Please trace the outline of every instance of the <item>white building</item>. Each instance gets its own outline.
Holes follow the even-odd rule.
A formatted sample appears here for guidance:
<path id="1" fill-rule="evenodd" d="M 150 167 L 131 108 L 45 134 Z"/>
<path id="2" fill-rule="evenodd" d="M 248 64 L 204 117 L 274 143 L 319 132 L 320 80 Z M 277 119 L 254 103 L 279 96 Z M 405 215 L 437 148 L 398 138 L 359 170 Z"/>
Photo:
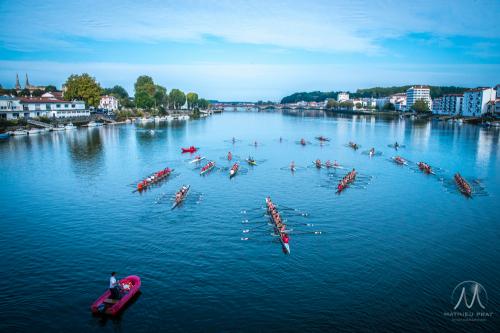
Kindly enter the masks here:
<path id="1" fill-rule="evenodd" d="M 463 102 L 463 94 L 447 94 L 442 96 L 441 108 L 442 112 L 441 114 L 456 116 L 461 114 Z"/>
<path id="2" fill-rule="evenodd" d="M 348 101 L 349 99 L 349 93 L 347 92 L 339 92 L 337 97 L 337 101 L 340 102 Z"/>
<path id="3" fill-rule="evenodd" d="M 23 113 L 23 109 L 18 98 L 9 96 L 0 96 L 0 119 L 5 119 L 9 120 L 14 119 L 25 116 Z M 28 118 L 30 113 L 27 113 Z"/>
<path id="4" fill-rule="evenodd" d="M 440 97 L 434 99 L 432 105 L 432 113 L 435 114 L 443 114 L 443 101 L 442 97 Z"/>
<path id="5" fill-rule="evenodd" d="M 101 109 L 106 109 L 109 111 L 113 111 L 118 110 L 119 104 L 119 102 L 117 98 L 113 96 L 104 95 L 106 96 L 101 96 L 99 107 Z"/>
<path id="6" fill-rule="evenodd" d="M 406 95 L 406 108 L 407 110 L 411 110 L 412 106 L 414 105 L 416 101 L 421 100 L 425 101 L 430 109 L 432 109 L 432 103 L 430 95 L 430 88 L 427 86 L 423 86 L 419 85 L 421 86 L 413 86 L 407 90 Z"/>
<path id="7" fill-rule="evenodd" d="M 36 117 L 45 116 L 55 118 L 84 117 L 90 115 L 90 111 L 85 109 L 85 102 L 81 101 L 67 101 L 48 98 L 21 98 L 20 102 L 22 106 L 23 117 Z"/>
<path id="8" fill-rule="evenodd" d="M 492 88 L 475 88 L 464 92 L 462 110 L 462 115 L 466 117 L 478 117 L 484 114 L 488 111 L 487 104 L 491 101 L 495 101 L 495 90 Z"/>

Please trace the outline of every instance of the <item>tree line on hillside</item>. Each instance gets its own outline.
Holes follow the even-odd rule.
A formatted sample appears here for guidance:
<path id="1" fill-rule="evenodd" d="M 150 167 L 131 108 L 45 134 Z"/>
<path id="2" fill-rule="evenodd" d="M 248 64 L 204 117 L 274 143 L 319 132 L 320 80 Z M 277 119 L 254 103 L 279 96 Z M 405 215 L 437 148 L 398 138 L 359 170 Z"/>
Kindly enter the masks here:
<path id="1" fill-rule="evenodd" d="M 282 97 L 281 104 L 290 103 L 296 103 L 301 101 L 312 102 L 320 102 L 329 99 L 337 99 L 337 96 L 340 91 L 323 92 L 317 91 L 311 92 L 298 92 L 283 98 Z M 407 86 L 379 87 L 360 89 L 353 93 L 349 93 L 351 98 L 369 98 L 367 97 L 376 98 L 383 97 L 399 93 L 405 93 L 412 85 Z M 434 98 L 439 97 L 445 94 L 455 94 L 462 93 L 470 88 L 451 86 L 429 86 L 431 97 Z"/>
<path id="2" fill-rule="evenodd" d="M 166 88 L 154 82 L 152 77 L 144 75 L 138 77 L 134 85 L 135 92 L 133 98 L 130 98 L 129 94 L 123 87 L 116 85 L 111 88 L 101 88 L 94 78 L 85 73 L 81 75 L 71 75 L 66 82 L 65 87 L 66 87 L 65 98 L 74 99 L 83 99 L 88 105 L 97 106 L 101 95 L 111 95 L 117 98 L 122 106 L 131 108 L 134 107 L 146 110 L 156 111 L 163 113 L 170 109 L 179 109 L 187 103 L 187 108 L 190 110 L 197 108 L 205 109 L 209 107 L 209 103 L 206 99 L 200 98 L 197 93 L 191 92 L 186 94 L 179 89 L 172 89 L 169 93 Z"/>

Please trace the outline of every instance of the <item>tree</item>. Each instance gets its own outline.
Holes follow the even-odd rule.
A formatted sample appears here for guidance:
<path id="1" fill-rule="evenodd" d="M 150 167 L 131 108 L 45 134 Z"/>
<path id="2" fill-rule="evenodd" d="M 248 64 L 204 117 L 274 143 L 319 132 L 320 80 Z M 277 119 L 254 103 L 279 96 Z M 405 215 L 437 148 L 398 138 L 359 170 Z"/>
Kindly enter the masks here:
<path id="1" fill-rule="evenodd" d="M 352 109 L 354 105 L 353 102 L 349 101 L 342 101 L 344 102 L 340 102 L 339 105 L 340 107 L 348 109 Z"/>
<path id="2" fill-rule="evenodd" d="M 119 99 L 129 98 L 128 92 L 122 87 L 122 86 L 116 85 L 112 88 L 103 88 L 102 94 L 105 95 L 111 95 Z"/>
<path id="3" fill-rule="evenodd" d="M 178 109 L 185 104 L 186 100 L 186 96 L 185 95 L 181 90 L 177 89 L 172 89 L 169 95 L 169 105 L 175 109 Z"/>
<path id="4" fill-rule="evenodd" d="M 328 98 L 326 107 L 330 109 L 334 109 L 338 107 L 339 103 L 335 100 L 333 99 L 329 99 Z"/>
<path id="5" fill-rule="evenodd" d="M 192 109 L 193 107 L 197 106 L 198 100 L 198 94 L 197 94 L 193 92 L 189 92 L 186 96 L 187 101 L 188 105 L 188 109 Z"/>
<path id="6" fill-rule="evenodd" d="M 22 90 L 21 90 L 18 95 L 24 97 L 30 97 L 31 95 L 30 91 L 26 88 Z"/>
<path id="7" fill-rule="evenodd" d="M 136 105 L 138 108 L 149 109 L 154 106 L 155 102 L 154 98 L 151 96 L 145 91 L 140 91 L 135 93 L 135 101 Z"/>
<path id="8" fill-rule="evenodd" d="M 355 105 L 357 109 L 361 109 L 362 107 L 362 103 L 358 102 L 355 104 Z"/>
<path id="9" fill-rule="evenodd" d="M 39 97 L 43 95 L 44 91 L 41 90 L 41 89 L 37 89 L 33 91 L 32 94 L 33 97 Z"/>
<path id="10" fill-rule="evenodd" d="M 91 106 L 98 107 L 100 100 L 101 87 L 100 86 L 93 77 L 86 73 L 82 73 L 84 74 L 78 75 L 72 74 L 67 80 L 65 84 L 66 90 L 64 94 L 65 99 L 70 100 L 76 99 L 85 101 L 87 106 Z"/>
<path id="11" fill-rule="evenodd" d="M 418 100 L 412 105 L 411 110 L 417 113 L 421 113 L 430 112 L 429 106 L 427 102 L 423 100 Z"/>
<path id="12" fill-rule="evenodd" d="M 205 110 L 209 108 L 210 104 L 206 99 L 202 98 L 198 100 L 198 107 L 203 110 Z"/>
<path id="13" fill-rule="evenodd" d="M 57 88 L 53 85 L 49 85 L 45 87 L 44 92 L 53 92 L 57 91 Z"/>
<path id="14" fill-rule="evenodd" d="M 386 103 L 385 103 L 382 109 L 385 110 L 390 111 L 394 111 L 395 109 L 395 107 L 393 103 L 388 102 Z"/>
<path id="15" fill-rule="evenodd" d="M 149 76 L 144 75 L 138 77 L 134 86 L 135 90 L 135 94 L 142 92 L 146 92 L 151 98 L 154 94 L 156 89 L 155 86 L 153 79 Z"/>
<path id="16" fill-rule="evenodd" d="M 159 85 L 155 85 L 155 92 L 153 97 L 154 97 L 155 102 L 155 106 L 159 107 L 161 106 L 162 108 L 164 104 L 168 103 L 168 98 L 166 98 L 167 94 L 167 89 L 164 87 Z"/>

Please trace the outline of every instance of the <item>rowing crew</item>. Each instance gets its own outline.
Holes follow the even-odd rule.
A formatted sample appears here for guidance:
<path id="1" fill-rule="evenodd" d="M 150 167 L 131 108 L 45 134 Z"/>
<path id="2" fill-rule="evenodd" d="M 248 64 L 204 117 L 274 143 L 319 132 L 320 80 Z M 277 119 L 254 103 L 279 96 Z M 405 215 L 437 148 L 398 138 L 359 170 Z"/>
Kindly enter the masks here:
<path id="1" fill-rule="evenodd" d="M 200 174 L 202 174 L 208 171 L 215 166 L 215 162 L 213 161 L 211 161 L 208 163 L 203 167 L 202 168 L 200 172 Z"/>
<path id="2" fill-rule="evenodd" d="M 343 179 L 339 182 L 338 187 L 338 192 L 340 192 L 343 190 L 351 183 L 355 180 L 357 172 L 356 172 L 354 168 L 347 174 L 347 175 L 343 177 Z"/>
<path id="3" fill-rule="evenodd" d="M 254 158 L 250 156 L 249 156 L 247 160 L 247 163 L 251 165 L 257 165 L 257 164 Z"/>
<path id="4" fill-rule="evenodd" d="M 239 164 L 237 163 L 235 163 L 231 168 L 229 174 L 230 172 L 230 178 L 231 178 L 236 175 L 237 172 L 239 168 Z"/>
<path id="5" fill-rule="evenodd" d="M 324 165 L 327 168 L 336 168 L 340 167 L 340 166 L 335 159 L 334 163 L 333 163 L 329 160 L 327 160 Z M 314 163 L 314 164 L 318 169 L 322 167 L 322 164 L 320 159 L 317 159 Z"/>
<path id="6" fill-rule="evenodd" d="M 137 190 L 140 191 L 144 190 L 146 188 L 150 185 L 169 175 L 171 173 L 171 169 L 167 167 L 167 168 L 164 169 L 157 172 L 143 180 L 137 184 Z"/>
<path id="7" fill-rule="evenodd" d="M 289 242 L 289 238 L 287 234 L 286 233 L 286 224 L 284 224 L 280 215 L 276 207 L 272 202 L 269 196 L 266 201 L 267 201 L 268 211 L 272 219 L 276 226 L 276 228 L 279 233 L 279 235 L 284 244 L 288 244 Z"/>
<path id="8" fill-rule="evenodd" d="M 398 164 L 402 165 L 406 164 L 406 160 L 399 156 L 395 156 L 397 157 L 394 157 L 394 161 Z"/>
<path id="9" fill-rule="evenodd" d="M 457 172 L 454 176 L 455 181 L 457 184 L 461 192 L 468 196 L 471 196 L 472 194 L 472 189 L 468 182 L 458 173 Z"/>
<path id="10" fill-rule="evenodd" d="M 179 191 L 177 192 L 176 192 L 174 200 L 175 200 L 174 205 L 173 203 L 172 209 L 173 209 L 183 201 L 187 194 L 189 190 L 189 186 L 183 185 Z"/>
<path id="11" fill-rule="evenodd" d="M 349 147 L 354 148 L 352 149 L 356 150 L 360 147 L 355 143 L 353 142 L 349 142 Z"/>
<path id="12" fill-rule="evenodd" d="M 431 174 L 432 173 L 432 169 L 431 169 L 430 165 L 429 165 L 424 162 L 419 162 L 418 165 L 419 169 L 423 171 L 423 172 L 427 174 Z"/>

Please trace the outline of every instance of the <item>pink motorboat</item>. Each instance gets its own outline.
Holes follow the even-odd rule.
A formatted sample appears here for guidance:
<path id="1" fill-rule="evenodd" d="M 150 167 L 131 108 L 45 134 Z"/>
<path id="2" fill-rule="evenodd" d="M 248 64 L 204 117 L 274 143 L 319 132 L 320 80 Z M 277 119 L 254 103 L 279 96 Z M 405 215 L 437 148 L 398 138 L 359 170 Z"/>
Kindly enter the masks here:
<path id="1" fill-rule="evenodd" d="M 136 295 L 139 290 L 141 285 L 140 277 L 133 275 L 120 279 L 119 284 L 121 288 L 121 299 L 110 299 L 111 293 L 109 289 L 94 302 L 91 306 L 91 311 L 94 313 L 102 313 L 114 316 Z"/>

